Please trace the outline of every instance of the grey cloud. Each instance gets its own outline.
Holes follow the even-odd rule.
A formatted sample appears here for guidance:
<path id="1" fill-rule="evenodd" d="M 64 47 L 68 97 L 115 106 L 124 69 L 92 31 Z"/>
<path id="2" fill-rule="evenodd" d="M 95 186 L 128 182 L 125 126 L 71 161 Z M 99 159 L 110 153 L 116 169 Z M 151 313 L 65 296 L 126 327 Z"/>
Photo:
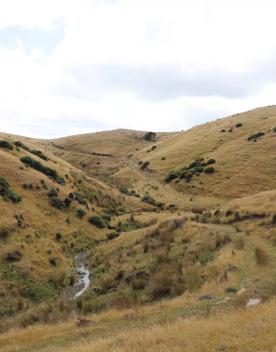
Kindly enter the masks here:
<path id="1" fill-rule="evenodd" d="M 109 129 L 109 125 L 103 122 L 100 117 L 94 116 L 91 113 L 91 116 L 73 116 L 67 115 L 61 116 L 53 121 L 39 115 L 39 112 L 36 117 L 26 117 L 23 119 L 19 119 L 11 114 L 9 118 L 5 119 L 1 118 L 1 124 L 4 132 L 13 133 L 21 135 L 25 134 L 26 136 L 40 138 L 53 138 L 70 135 L 87 132 L 91 132 Z"/>
<path id="2" fill-rule="evenodd" d="M 260 91 L 266 83 L 276 78 L 276 73 L 268 68 L 264 67 L 259 68 L 248 73 L 233 73 L 228 71 L 218 70 L 211 70 L 185 71 L 178 67 L 173 65 L 153 66 L 130 66 L 111 64 L 103 65 L 91 65 L 71 68 L 70 73 L 74 78 L 75 84 L 70 86 L 59 86 L 59 92 L 63 94 L 76 97 L 80 99 L 95 99 L 114 92 L 129 92 L 137 96 L 143 100 L 156 101 L 161 101 L 186 96 L 190 97 L 195 96 L 205 97 L 216 96 L 230 98 L 244 98 Z"/>

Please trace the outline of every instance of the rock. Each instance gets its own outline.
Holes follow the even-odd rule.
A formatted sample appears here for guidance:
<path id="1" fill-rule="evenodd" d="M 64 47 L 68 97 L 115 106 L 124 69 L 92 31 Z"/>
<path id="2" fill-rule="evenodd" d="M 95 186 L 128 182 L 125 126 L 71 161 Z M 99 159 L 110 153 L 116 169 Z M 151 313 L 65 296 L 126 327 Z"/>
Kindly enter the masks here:
<path id="1" fill-rule="evenodd" d="M 258 305 L 262 303 L 262 300 L 260 298 L 256 298 L 256 299 L 251 298 L 251 300 L 250 298 L 246 305 L 246 307 L 249 307 Z"/>
<path id="2" fill-rule="evenodd" d="M 242 287 L 237 293 L 238 297 L 239 296 L 245 293 L 246 291 L 246 289 Z"/>
<path id="3" fill-rule="evenodd" d="M 213 300 L 216 298 L 213 296 L 208 294 L 204 294 L 206 295 L 203 295 L 198 298 L 200 301 L 207 300 Z"/>
<path id="4" fill-rule="evenodd" d="M 226 303 L 231 300 L 232 300 L 232 298 L 228 296 L 226 298 L 214 304 L 218 305 Z"/>

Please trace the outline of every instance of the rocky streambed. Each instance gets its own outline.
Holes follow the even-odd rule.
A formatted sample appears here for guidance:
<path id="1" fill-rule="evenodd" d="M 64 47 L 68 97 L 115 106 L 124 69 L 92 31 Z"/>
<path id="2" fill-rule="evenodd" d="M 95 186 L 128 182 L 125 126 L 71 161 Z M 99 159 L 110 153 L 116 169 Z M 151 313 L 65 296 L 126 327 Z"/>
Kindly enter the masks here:
<path id="1" fill-rule="evenodd" d="M 74 262 L 75 271 L 76 279 L 76 283 L 72 286 L 68 287 L 65 292 L 65 296 L 69 299 L 71 300 L 76 299 L 79 297 L 86 291 L 90 284 L 90 272 L 88 268 L 87 261 L 85 254 L 80 254 L 75 257 Z"/>

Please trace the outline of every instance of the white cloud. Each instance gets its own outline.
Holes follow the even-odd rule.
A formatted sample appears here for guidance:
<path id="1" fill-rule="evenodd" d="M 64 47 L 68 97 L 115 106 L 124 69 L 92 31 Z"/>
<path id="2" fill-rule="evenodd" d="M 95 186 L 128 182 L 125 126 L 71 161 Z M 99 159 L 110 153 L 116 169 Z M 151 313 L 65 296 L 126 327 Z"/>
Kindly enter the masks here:
<path id="1" fill-rule="evenodd" d="M 43 50 L 36 46 L 27 54 L 24 49 L 24 42 L 19 40 L 11 47 L 0 47 L 0 114 L 1 130 L 20 134 L 47 137 L 118 127 L 158 130 L 186 129 L 195 124 L 230 113 L 263 105 L 273 104 L 276 76 L 273 63 L 276 50 L 275 24 L 274 17 L 276 5 L 272 0 L 124 0 L 12 0 L 0 3 L 0 30 L 9 26 L 18 26 L 34 30 L 53 31 L 59 18 L 64 21 L 64 36 L 50 56 L 44 56 Z"/>

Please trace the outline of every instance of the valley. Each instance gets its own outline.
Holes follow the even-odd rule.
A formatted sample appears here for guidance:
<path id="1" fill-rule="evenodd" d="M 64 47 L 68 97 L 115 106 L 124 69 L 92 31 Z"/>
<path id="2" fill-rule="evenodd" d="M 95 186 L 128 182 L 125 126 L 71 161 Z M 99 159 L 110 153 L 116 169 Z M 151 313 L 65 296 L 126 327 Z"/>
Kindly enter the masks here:
<path id="1" fill-rule="evenodd" d="M 10 352 L 107 351 L 183 351 L 183 344 L 191 351 L 275 351 L 276 286 L 276 106 L 270 106 L 237 114 L 198 126 L 186 131 L 165 133 L 147 131 L 115 130 L 67 137 L 51 140 L 42 140 L 0 133 L 0 351 Z M 248 302 L 257 302 L 255 306 L 249 307 Z"/>

